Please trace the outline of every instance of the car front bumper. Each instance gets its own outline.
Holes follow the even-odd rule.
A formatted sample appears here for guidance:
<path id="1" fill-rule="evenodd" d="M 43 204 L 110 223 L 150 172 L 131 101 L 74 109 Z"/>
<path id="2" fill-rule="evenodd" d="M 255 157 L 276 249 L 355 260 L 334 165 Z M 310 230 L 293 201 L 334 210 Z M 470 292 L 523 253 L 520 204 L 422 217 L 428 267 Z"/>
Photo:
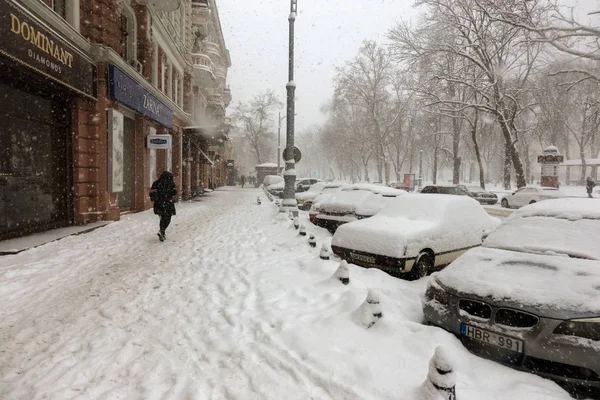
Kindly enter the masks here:
<path id="1" fill-rule="evenodd" d="M 600 343 L 574 337 L 553 334 L 554 329 L 564 321 L 540 317 L 538 323 L 530 328 L 508 328 L 491 321 L 499 307 L 492 306 L 493 311 L 492 316 L 487 321 L 481 318 L 473 317 L 459 308 L 459 298 L 446 293 L 448 297 L 447 305 L 445 299 L 441 302 L 433 296 L 428 288 L 422 304 L 425 323 L 440 327 L 456 335 L 467 349 L 476 355 L 502 363 L 523 371 L 534 373 L 557 382 L 580 385 L 600 390 Z M 461 326 L 462 322 L 475 327 L 524 341 L 523 353 L 516 352 L 461 335 Z"/>

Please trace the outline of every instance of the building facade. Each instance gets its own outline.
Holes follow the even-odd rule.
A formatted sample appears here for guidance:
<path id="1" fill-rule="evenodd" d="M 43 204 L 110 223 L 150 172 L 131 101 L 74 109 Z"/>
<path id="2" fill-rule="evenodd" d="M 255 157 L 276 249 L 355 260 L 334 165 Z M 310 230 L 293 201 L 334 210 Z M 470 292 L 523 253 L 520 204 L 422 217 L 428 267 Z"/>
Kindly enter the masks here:
<path id="1" fill-rule="evenodd" d="M 147 193 L 153 181 L 165 170 L 172 171 L 181 196 L 189 199 L 199 185 L 221 186 L 227 182 L 222 176 L 227 167 L 222 161 L 235 158 L 225 150 L 230 146 L 224 116 L 231 94 L 226 85 L 227 69 L 230 65 L 215 1 L 165 0 L 0 0 L 0 116 L 5 123 L 0 133 L 0 239 L 52 228 L 103 220 L 118 220 L 123 213 L 142 211 L 152 207 Z M 208 66 L 213 76 L 198 73 L 198 58 Z"/>

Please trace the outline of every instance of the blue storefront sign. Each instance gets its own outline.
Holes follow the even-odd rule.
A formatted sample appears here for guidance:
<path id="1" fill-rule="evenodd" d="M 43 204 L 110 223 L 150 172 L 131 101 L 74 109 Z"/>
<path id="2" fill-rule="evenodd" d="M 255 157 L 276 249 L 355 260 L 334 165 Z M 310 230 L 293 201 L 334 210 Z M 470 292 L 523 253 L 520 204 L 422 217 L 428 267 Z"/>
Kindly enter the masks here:
<path id="1" fill-rule="evenodd" d="M 142 114 L 160 123 L 168 128 L 172 128 L 172 123 L 173 111 L 151 94 L 133 79 L 123 72 L 117 67 L 113 65 L 109 65 L 108 72 L 108 85 L 110 97 Z"/>

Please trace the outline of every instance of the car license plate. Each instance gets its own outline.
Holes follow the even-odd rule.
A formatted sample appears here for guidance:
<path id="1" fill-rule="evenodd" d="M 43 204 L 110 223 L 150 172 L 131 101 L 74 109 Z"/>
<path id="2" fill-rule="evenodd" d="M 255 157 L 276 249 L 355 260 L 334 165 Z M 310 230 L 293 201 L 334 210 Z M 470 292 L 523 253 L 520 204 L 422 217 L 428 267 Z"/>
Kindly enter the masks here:
<path id="1" fill-rule="evenodd" d="M 471 326 L 463 323 L 461 326 L 461 335 L 496 346 L 506 349 L 521 353 L 523 352 L 523 341 L 518 339 L 513 338 Z"/>
<path id="2" fill-rule="evenodd" d="M 354 253 L 351 253 L 351 258 L 356 260 L 365 262 L 373 264 L 374 262 L 375 264 L 375 257 L 372 257 Z"/>

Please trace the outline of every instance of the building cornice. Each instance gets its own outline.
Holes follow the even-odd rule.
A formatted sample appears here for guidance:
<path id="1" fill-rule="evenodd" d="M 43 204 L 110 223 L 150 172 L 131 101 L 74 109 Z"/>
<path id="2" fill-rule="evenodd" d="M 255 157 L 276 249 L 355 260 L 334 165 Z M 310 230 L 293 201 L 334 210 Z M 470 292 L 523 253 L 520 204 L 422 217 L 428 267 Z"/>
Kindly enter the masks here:
<path id="1" fill-rule="evenodd" d="M 96 61 L 101 62 L 112 63 L 127 74 L 145 89 L 169 107 L 177 117 L 186 123 L 190 123 L 191 119 L 191 115 L 187 113 L 162 92 L 148 81 L 130 65 L 126 62 L 111 48 L 96 44 L 91 46 L 91 52 L 92 56 Z"/>

